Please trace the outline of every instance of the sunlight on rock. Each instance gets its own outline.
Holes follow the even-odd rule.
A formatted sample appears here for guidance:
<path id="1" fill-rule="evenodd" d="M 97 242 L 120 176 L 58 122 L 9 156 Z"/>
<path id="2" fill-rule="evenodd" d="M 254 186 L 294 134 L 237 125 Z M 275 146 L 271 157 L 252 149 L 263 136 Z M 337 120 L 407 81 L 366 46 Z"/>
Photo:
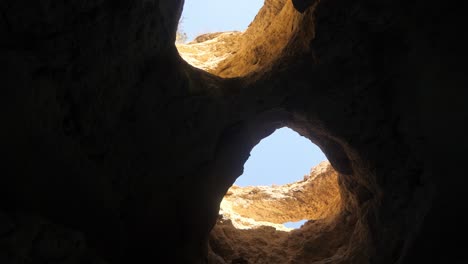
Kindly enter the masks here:
<path id="1" fill-rule="evenodd" d="M 235 53 L 238 48 L 239 41 L 238 40 L 242 33 L 237 31 L 230 32 L 211 33 L 198 36 L 194 41 L 187 43 L 175 43 L 181 57 L 187 62 L 193 66 L 206 71 L 211 71 L 217 68 L 219 64 L 231 55 Z"/>
<path id="2" fill-rule="evenodd" d="M 301 28 L 296 26 L 299 21 L 306 24 L 313 23 L 313 17 L 303 17 L 294 7 L 291 1 L 268 0 L 263 2 L 262 6 L 253 20 L 245 30 L 208 33 L 199 36 L 189 43 L 184 43 L 187 37 L 179 33 L 178 36 L 176 46 L 182 59 L 193 66 L 214 75 L 224 78 L 233 78 L 247 76 L 254 73 L 260 73 L 267 70 L 284 55 L 283 52 L 288 47 L 290 40 L 296 38 L 299 34 L 303 40 L 295 49 L 305 49 L 310 48 L 308 44 L 314 36 L 314 31 L 303 32 Z"/>
<path id="3" fill-rule="evenodd" d="M 284 231 L 288 232 L 297 228 L 303 223 L 304 219 L 321 219 L 335 214 L 340 210 L 341 199 L 337 180 L 338 176 L 337 172 L 333 169 L 328 161 L 324 161 L 315 167 L 311 169 L 310 174 L 302 180 L 292 183 L 282 185 L 264 186 L 253 186 L 241 187 L 234 185 L 229 189 L 221 203 L 220 212 L 222 222 L 230 221 L 236 229 L 253 229 L 265 226 L 272 227 L 279 231 Z M 282 224 L 288 222 L 300 222 L 292 225 L 288 224 L 286 225 Z"/>

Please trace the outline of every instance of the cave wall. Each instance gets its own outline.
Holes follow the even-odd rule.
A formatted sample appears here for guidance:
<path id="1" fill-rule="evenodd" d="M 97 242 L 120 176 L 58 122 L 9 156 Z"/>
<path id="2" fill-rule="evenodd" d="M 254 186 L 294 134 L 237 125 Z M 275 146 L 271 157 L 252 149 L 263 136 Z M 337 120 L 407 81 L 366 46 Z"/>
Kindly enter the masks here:
<path id="1" fill-rule="evenodd" d="M 0 2 L 1 128 L 0 227 L 0 259 L 5 263 L 60 261 L 124 263 L 147 261 L 173 263 L 202 263 L 206 261 L 208 235 L 217 218 L 219 201 L 241 171 L 252 147 L 276 128 L 289 125 L 321 147 L 336 170 L 341 173 L 340 181 L 345 213 L 351 215 L 353 231 L 343 246 L 354 244 L 338 263 L 410 263 L 416 259 L 466 261 L 462 250 L 463 242 L 449 239 L 453 234 L 463 238 L 466 204 L 460 204 L 465 180 L 453 166 L 439 170 L 435 153 L 445 153 L 446 164 L 464 164 L 465 135 L 454 126 L 467 120 L 462 91 L 465 81 L 461 56 L 464 45 L 455 26 L 460 22 L 456 6 L 424 1 L 297 1 L 285 3 L 295 19 L 285 24 L 293 27 L 278 53 L 259 67 L 252 67 L 239 78 L 224 79 L 193 68 L 180 59 L 174 44 L 176 27 L 184 2 L 179 0 L 113 1 L 43 1 L 8 0 Z M 315 248 L 311 244 L 302 260 L 305 264 Z M 453 153 L 445 149 L 451 145 L 458 146 Z M 266 51 L 271 43 L 264 41 L 262 48 Z M 308 3 L 305 10 L 298 2 Z M 270 0 L 272 4 L 285 2 Z"/>

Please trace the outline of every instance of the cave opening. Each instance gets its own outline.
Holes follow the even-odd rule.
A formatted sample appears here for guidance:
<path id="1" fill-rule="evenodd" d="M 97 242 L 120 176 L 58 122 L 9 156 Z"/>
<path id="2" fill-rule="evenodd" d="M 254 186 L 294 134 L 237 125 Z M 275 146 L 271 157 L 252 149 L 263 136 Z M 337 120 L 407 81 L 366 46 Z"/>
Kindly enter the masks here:
<path id="1" fill-rule="evenodd" d="M 218 217 L 210 233 L 208 245 L 210 257 L 216 260 L 211 263 L 294 263 L 288 260 L 303 258 L 302 252 L 304 248 L 321 248 L 325 250 L 315 251 L 309 256 L 321 261 L 334 254 L 335 249 L 349 240 L 352 221 L 343 210 L 343 203 L 347 197 L 342 195 L 344 191 L 340 182 L 341 176 L 332 166 L 320 148 L 313 144 L 317 143 L 307 129 L 294 123 L 287 123 L 286 127 L 277 126 L 265 133 L 261 131 L 269 125 L 261 125 L 258 131 L 254 129 L 253 134 L 262 136 L 254 136 L 256 144 L 250 151 L 250 158 L 244 162 L 244 169 L 226 192 L 220 204 Z M 295 168 L 297 162 L 303 162 L 308 161 L 302 165 L 302 170 Z M 297 169 L 296 175 L 291 175 L 287 171 Z M 257 164 L 249 164 L 256 159 L 261 161 Z M 297 146 L 304 149 L 298 151 Z"/>
<path id="2" fill-rule="evenodd" d="M 202 0 L 185 0 L 180 20 L 178 26 L 179 37 L 178 42 L 183 43 L 194 41 L 196 37 L 206 34 L 220 32 L 238 31 L 241 32 L 245 31 L 263 5 L 265 0 L 240 0 L 236 1 Z"/>
<path id="3" fill-rule="evenodd" d="M 184 4 L 182 13 L 180 18 L 176 35 L 176 46 L 181 57 L 187 62 L 193 66 L 213 73 L 218 65 L 240 49 L 242 40 L 242 36 L 252 22 L 264 3 L 264 0 L 249 0 L 227 1 L 204 0 L 200 1 L 190 0 L 186 0 Z"/>
<path id="4" fill-rule="evenodd" d="M 289 231 L 300 228 L 307 220 L 319 217 L 317 213 L 318 208 L 312 208 L 308 202 L 317 203 L 314 198 L 308 197 L 317 190 L 312 190 L 311 194 L 300 194 L 311 190 L 311 186 L 316 185 L 316 179 L 321 170 L 330 165 L 326 157 L 319 147 L 295 131 L 287 127 L 283 127 L 276 130 L 269 136 L 261 140 L 252 150 L 249 158 L 244 165 L 243 174 L 238 177 L 223 199 L 220 206 L 220 214 L 225 219 L 230 219 L 235 227 L 241 229 L 257 228 L 261 226 L 270 226 L 282 231 Z M 335 185 L 331 187 L 336 189 L 336 179 L 331 181 Z M 338 195 L 337 191 L 332 195 Z"/>
<path id="5" fill-rule="evenodd" d="M 292 129 L 287 127 L 283 127 L 275 130 L 271 135 L 261 140 L 251 151 L 249 158 L 244 165 L 244 169 L 243 174 L 238 177 L 235 184 L 239 186 L 260 185 L 281 185 L 291 183 L 303 179 L 304 176 L 309 174 L 311 168 L 326 160 L 326 156 L 318 146 Z"/>

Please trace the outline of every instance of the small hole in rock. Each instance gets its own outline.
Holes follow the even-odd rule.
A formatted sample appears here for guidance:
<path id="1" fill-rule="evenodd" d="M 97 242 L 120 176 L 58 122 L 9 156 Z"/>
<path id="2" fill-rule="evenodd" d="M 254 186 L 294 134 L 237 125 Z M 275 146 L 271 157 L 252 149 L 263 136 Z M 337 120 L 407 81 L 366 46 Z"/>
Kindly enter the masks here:
<path id="1" fill-rule="evenodd" d="M 304 219 L 299 221 L 293 222 L 289 222 L 283 223 L 284 226 L 288 228 L 296 229 L 301 227 L 301 226 L 307 222 L 307 219 Z"/>

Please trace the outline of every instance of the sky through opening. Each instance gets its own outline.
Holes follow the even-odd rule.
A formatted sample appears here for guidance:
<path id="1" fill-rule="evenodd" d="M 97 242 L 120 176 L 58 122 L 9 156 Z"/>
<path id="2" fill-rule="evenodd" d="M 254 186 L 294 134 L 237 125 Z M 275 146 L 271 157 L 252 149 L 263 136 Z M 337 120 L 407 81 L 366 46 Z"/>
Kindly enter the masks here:
<path id="1" fill-rule="evenodd" d="M 326 157 L 319 147 L 314 144 L 308 139 L 299 135 L 299 134 L 290 128 L 284 127 L 277 130 L 268 137 L 260 141 L 252 150 L 249 158 L 244 165 L 244 171 L 234 184 L 244 187 L 247 186 L 254 186 L 265 185 L 270 186 L 274 184 L 279 185 L 290 183 L 303 179 L 305 175 L 309 175 L 310 169 L 326 159 Z M 307 221 L 302 219 L 301 221 L 284 223 L 287 228 L 298 228 Z"/>
<path id="2" fill-rule="evenodd" d="M 312 167 L 327 159 L 321 149 L 306 138 L 301 136 L 296 132 L 290 128 L 284 127 L 277 130 L 268 137 L 263 139 L 254 147 L 250 153 L 250 157 L 244 165 L 244 173 L 236 180 L 235 184 L 241 186 L 271 185 L 274 184 L 278 185 L 295 182 L 295 181 L 302 180 L 304 175 L 308 175 Z"/>
<path id="3" fill-rule="evenodd" d="M 262 0 L 185 0 L 184 8 L 181 18 L 181 22 L 179 30 L 186 33 L 189 41 L 193 40 L 197 36 L 206 33 L 230 31 L 244 31 L 253 20 L 265 1 Z"/>

